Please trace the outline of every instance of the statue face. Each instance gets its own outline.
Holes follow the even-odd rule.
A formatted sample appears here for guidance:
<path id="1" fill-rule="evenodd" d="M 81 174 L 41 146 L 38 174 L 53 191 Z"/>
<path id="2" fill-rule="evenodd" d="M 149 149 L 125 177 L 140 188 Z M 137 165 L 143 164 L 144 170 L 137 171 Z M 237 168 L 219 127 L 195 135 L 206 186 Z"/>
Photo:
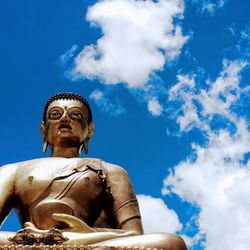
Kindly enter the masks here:
<path id="1" fill-rule="evenodd" d="M 58 146 L 71 145 L 76 146 L 80 145 L 83 141 L 89 134 L 89 127 L 87 122 L 88 118 L 88 112 L 85 106 L 81 102 L 74 100 L 56 100 L 50 104 L 47 110 L 46 114 L 46 118 L 45 131 L 48 143 L 52 146 Z"/>

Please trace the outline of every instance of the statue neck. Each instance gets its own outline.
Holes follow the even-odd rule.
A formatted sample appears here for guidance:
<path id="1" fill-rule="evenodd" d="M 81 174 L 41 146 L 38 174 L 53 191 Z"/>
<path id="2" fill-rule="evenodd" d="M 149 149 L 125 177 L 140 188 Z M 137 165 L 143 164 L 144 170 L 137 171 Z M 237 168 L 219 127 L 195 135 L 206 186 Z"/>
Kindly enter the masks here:
<path id="1" fill-rule="evenodd" d="M 51 150 L 51 156 L 54 157 L 63 157 L 67 158 L 80 157 L 79 151 L 79 147 L 64 147 L 66 148 L 60 147 L 53 147 Z"/>

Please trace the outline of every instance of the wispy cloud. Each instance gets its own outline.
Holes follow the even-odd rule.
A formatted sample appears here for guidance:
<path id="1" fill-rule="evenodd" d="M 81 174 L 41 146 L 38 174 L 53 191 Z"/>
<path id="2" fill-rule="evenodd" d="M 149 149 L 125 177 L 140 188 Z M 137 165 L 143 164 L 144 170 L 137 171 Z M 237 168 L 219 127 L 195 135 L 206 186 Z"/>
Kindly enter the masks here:
<path id="1" fill-rule="evenodd" d="M 177 75 L 178 83 L 172 87 L 169 92 L 169 101 L 179 100 L 183 103 L 177 113 L 177 122 L 179 123 L 181 131 L 188 131 L 194 127 L 197 127 L 203 130 L 209 131 L 210 127 L 208 122 L 204 122 L 204 118 L 210 120 L 216 115 L 220 115 L 225 117 L 235 123 L 236 119 L 235 115 L 231 111 L 231 105 L 237 101 L 241 93 L 241 92 L 245 90 L 240 88 L 240 71 L 248 64 L 243 61 L 238 61 L 230 62 L 224 59 L 223 68 L 220 74 L 213 83 L 209 78 L 206 83 L 207 88 L 197 88 L 195 84 L 195 75 Z"/>
<path id="2" fill-rule="evenodd" d="M 63 65 L 68 63 L 68 62 L 71 58 L 75 56 L 76 51 L 78 48 L 78 46 L 77 45 L 73 45 L 70 49 L 68 49 L 65 53 L 61 55 L 59 59 L 61 61 L 59 62 L 63 64 Z"/>
<path id="3" fill-rule="evenodd" d="M 116 116 L 126 112 L 125 108 L 119 100 L 114 98 L 114 96 L 111 98 L 109 94 L 109 91 L 102 91 L 98 89 L 95 89 L 90 95 L 90 97 L 102 111 L 109 113 L 111 115 Z"/>
<path id="4" fill-rule="evenodd" d="M 154 116 L 158 116 L 162 114 L 163 108 L 162 106 L 157 99 L 153 98 L 149 100 L 148 103 L 148 111 Z"/>
<path id="5" fill-rule="evenodd" d="M 210 15 L 214 15 L 215 11 L 222 7 L 226 4 L 227 0 L 192 0 L 192 2 L 197 4 L 198 6 L 199 11 L 202 13 L 208 13 Z"/>
<path id="6" fill-rule="evenodd" d="M 179 122 L 181 131 L 185 131 L 195 126 L 207 133 L 207 144 L 203 147 L 197 144 L 193 144 L 193 153 L 188 160 L 179 163 L 164 181 L 163 194 L 175 193 L 185 200 L 200 207 L 200 212 L 197 218 L 197 225 L 199 229 L 199 233 L 194 238 L 193 244 L 199 244 L 199 238 L 204 244 L 206 250 L 215 250 L 226 249 L 231 250 L 238 249 L 243 250 L 248 249 L 250 242 L 249 238 L 250 232 L 248 221 L 250 219 L 249 208 L 248 190 L 250 186 L 250 161 L 246 157 L 250 150 L 250 136 L 247 121 L 232 111 L 232 105 L 236 103 L 242 92 L 240 84 L 240 74 L 246 65 L 246 63 L 241 61 L 224 61 L 223 68 L 221 72 L 214 82 L 210 80 L 207 83 L 207 88 L 199 89 L 195 82 L 195 76 L 178 76 L 178 82 L 170 91 L 170 100 L 182 99 L 181 112 L 177 114 L 177 122 Z M 213 129 L 212 121 L 218 114 L 234 125 L 235 131 L 228 127 Z"/>
<path id="7" fill-rule="evenodd" d="M 250 55 L 250 25 L 248 25 L 245 29 L 240 32 L 240 38 L 238 43 L 236 47 L 239 53 L 244 57 L 249 59 Z"/>
<path id="8" fill-rule="evenodd" d="M 96 43 L 84 47 L 75 59 L 75 66 L 72 72 L 72 77 L 100 78 L 105 84 L 113 84 L 124 83 L 130 88 L 140 88 L 145 86 L 153 72 L 163 69 L 165 63 L 175 59 L 180 55 L 182 48 L 188 38 L 182 34 L 181 27 L 174 22 L 175 19 L 181 19 L 184 11 L 184 0 L 160 0 L 156 2 L 152 1 L 118 0 L 105 0 L 98 2 L 88 9 L 87 20 L 93 24 L 101 27 L 103 35 Z"/>

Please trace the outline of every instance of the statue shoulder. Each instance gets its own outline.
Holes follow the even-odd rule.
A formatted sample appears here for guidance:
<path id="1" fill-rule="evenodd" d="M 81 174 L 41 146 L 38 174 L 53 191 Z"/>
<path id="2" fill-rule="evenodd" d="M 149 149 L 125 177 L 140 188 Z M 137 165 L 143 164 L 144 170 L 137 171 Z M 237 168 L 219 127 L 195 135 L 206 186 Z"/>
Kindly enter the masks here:
<path id="1" fill-rule="evenodd" d="M 54 162 L 58 162 L 58 159 L 53 159 L 49 157 L 47 158 L 39 158 L 28 160 L 23 161 L 14 163 L 7 164 L 0 167 L 0 171 L 3 172 L 7 172 L 15 174 L 21 173 L 23 175 L 31 170 L 40 166 L 43 167 L 53 163 Z M 23 170 L 25 167 L 25 173 Z"/>
<path id="2" fill-rule="evenodd" d="M 96 170 L 104 170 L 105 172 L 107 171 L 109 173 L 122 173 L 127 174 L 127 171 L 126 173 L 125 169 L 118 165 L 106 162 L 98 158 L 82 158 L 80 164 L 83 165 L 88 165 L 92 168 Z"/>
<path id="3" fill-rule="evenodd" d="M 12 175 L 13 179 L 17 174 L 19 171 L 20 173 L 19 169 L 23 166 L 27 166 L 33 164 L 31 163 L 32 161 L 34 165 L 34 160 L 30 161 L 26 161 L 18 162 L 14 163 L 6 164 L 0 167 L 0 175 L 3 176 L 3 175 L 5 176 L 9 176 L 9 179 Z"/>
<path id="4" fill-rule="evenodd" d="M 127 171 L 122 167 L 118 165 L 111 163 L 105 162 L 103 161 L 102 163 L 106 170 L 109 174 L 121 174 L 128 175 Z"/>
<path id="5" fill-rule="evenodd" d="M 3 165 L 2 167 L 18 168 L 19 167 L 24 165 L 26 165 L 24 166 L 29 165 L 43 161 L 47 160 L 45 159 L 50 159 L 48 158 L 35 158 L 37 159 L 26 160 L 18 162 L 10 163 Z"/>
<path id="6" fill-rule="evenodd" d="M 106 178 L 108 182 L 120 182 L 121 184 L 124 183 L 130 183 L 130 179 L 128 174 L 126 170 L 120 166 L 112 163 L 106 162 L 100 159 L 96 158 L 83 158 L 82 161 L 82 166 L 87 165 L 91 168 L 95 170 L 95 171 L 99 171 L 100 170 L 104 172 L 105 178 Z"/>
<path id="7" fill-rule="evenodd" d="M 17 163 L 13 163 L 11 164 L 7 164 L 0 167 L 0 173 L 1 177 L 3 174 L 4 176 L 9 175 L 9 176 L 12 175 L 14 176 L 17 170 L 18 166 L 18 164 Z"/>
<path id="8" fill-rule="evenodd" d="M 118 165 L 112 163 L 104 162 L 103 160 L 102 164 L 107 177 L 110 183 L 120 183 L 121 186 L 124 185 L 126 186 L 131 184 L 131 181 L 129 176 L 126 170 L 122 167 Z"/>
<path id="9" fill-rule="evenodd" d="M 27 172 L 25 171 L 24 173 L 23 169 L 21 169 L 22 166 L 26 166 L 31 165 L 31 161 L 21 161 L 23 162 L 18 162 L 14 163 L 6 164 L 0 167 L 0 179 L 3 180 L 3 178 L 6 182 L 9 181 L 11 182 L 16 180 L 16 176 L 18 178 L 19 173 L 22 173 L 23 175 Z"/>

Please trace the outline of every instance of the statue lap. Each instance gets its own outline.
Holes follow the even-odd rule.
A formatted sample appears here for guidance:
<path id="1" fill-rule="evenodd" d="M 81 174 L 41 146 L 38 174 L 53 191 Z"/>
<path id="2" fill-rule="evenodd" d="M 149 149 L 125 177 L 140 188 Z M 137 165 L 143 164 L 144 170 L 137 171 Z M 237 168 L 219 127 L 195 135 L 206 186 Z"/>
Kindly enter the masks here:
<path id="1" fill-rule="evenodd" d="M 67 244 L 67 242 L 57 245 L 49 246 L 51 245 L 17 245 L 12 243 L 7 239 L 13 237 L 17 234 L 14 232 L 0 232 L 0 250 L 31 249 L 39 249 L 68 250 L 92 250 L 90 249 L 99 250 L 188 250 L 182 238 L 173 234 L 165 233 L 157 233 L 144 235 L 132 236 L 114 239 L 105 241 L 98 243 L 88 245 L 72 244 Z"/>

